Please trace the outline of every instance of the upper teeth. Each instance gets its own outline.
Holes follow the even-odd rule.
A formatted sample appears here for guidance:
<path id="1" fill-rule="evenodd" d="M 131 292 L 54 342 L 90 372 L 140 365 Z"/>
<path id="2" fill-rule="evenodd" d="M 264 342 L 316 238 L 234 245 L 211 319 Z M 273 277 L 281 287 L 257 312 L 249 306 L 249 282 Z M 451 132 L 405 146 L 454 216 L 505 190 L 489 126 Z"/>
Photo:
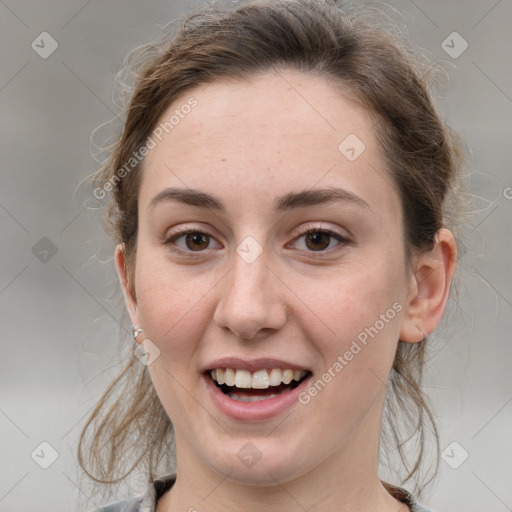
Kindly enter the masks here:
<path id="1" fill-rule="evenodd" d="M 224 369 L 220 368 L 209 371 L 211 376 L 218 384 L 225 384 L 228 386 L 234 386 L 241 388 L 265 389 L 271 386 L 277 386 L 283 383 L 288 384 L 293 380 L 298 381 L 304 377 L 308 372 L 288 369 L 283 370 L 276 368 L 269 370 L 261 370 L 253 372 L 246 370 L 237 370 L 228 368 Z"/>

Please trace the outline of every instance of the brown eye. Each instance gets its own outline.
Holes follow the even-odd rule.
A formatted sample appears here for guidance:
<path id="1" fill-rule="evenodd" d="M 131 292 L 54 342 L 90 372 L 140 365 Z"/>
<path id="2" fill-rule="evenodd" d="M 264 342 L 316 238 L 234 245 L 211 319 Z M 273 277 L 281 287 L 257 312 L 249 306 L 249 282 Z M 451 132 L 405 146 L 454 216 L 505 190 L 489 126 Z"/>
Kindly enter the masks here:
<path id="1" fill-rule="evenodd" d="M 295 244 L 296 247 L 306 252 L 329 253 L 349 243 L 349 240 L 334 231 L 322 229 L 310 229 L 297 238 Z"/>
<path id="2" fill-rule="evenodd" d="M 173 252 L 180 253 L 202 252 L 209 248 L 210 244 L 215 239 L 207 233 L 197 230 L 187 230 L 175 234 L 168 238 L 164 243 L 170 247 Z"/>
<path id="3" fill-rule="evenodd" d="M 312 233 L 305 236 L 305 242 L 307 247 L 312 250 L 325 250 L 329 246 L 332 236 L 324 232 L 317 231 Z"/>
<path id="4" fill-rule="evenodd" d="M 185 243 L 188 248 L 194 251 L 204 249 L 208 247 L 209 243 L 209 235 L 195 232 L 185 235 Z"/>

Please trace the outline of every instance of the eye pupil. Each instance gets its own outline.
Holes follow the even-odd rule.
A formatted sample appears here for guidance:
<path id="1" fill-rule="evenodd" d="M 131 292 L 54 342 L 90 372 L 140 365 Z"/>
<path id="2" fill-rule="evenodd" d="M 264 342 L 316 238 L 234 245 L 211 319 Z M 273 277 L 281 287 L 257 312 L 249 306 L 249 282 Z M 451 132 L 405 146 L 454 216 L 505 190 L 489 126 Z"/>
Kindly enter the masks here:
<path id="1" fill-rule="evenodd" d="M 184 239 L 186 248 L 182 247 L 180 252 L 203 252 L 209 248 L 211 236 L 205 232 L 192 230 L 183 232 L 173 236 L 167 243 L 171 245 L 180 245 L 175 243 L 177 239 Z M 303 238 L 306 246 L 309 251 L 322 253 L 328 249 L 333 238 L 340 242 L 344 241 L 333 232 L 321 230 L 311 230 L 303 234 L 300 238 Z M 179 250 L 174 251 L 179 253 Z"/>
<path id="2" fill-rule="evenodd" d="M 186 236 L 186 243 L 188 248 L 192 250 L 200 250 L 206 248 L 208 245 L 208 235 L 200 233 L 191 233 Z M 189 241 L 200 246 L 195 248 L 190 246 Z"/>
<path id="3" fill-rule="evenodd" d="M 320 250 L 324 249 L 329 246 L 329 241 L 330 235 L 324 233 L 318 232 L 317 232 L 310 234 L 306 235 L 306 243 L 308 246 L 308 248 L 311 248 L 309 244 L 312 241 L 314 245 L 320 243 L 322 247 L 318 247 L 318 245 L 314 246 L 312 250 Z M 323 237 L 323 239 L 325 243 L 321 244 L 322 240 Z"/>

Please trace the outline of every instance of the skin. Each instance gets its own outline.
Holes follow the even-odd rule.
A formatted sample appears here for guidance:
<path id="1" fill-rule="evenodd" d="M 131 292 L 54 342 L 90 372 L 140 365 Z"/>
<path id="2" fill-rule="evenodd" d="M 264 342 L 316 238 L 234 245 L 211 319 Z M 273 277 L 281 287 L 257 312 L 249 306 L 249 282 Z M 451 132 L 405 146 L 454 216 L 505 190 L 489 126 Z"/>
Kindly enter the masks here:
<path id="1" fill-rule="evenodd" d="M 188 91 L 162 115 L 162 122 L 193 95 L 199 103 L 146 157 L 139 198 L 139 226 L 134 282 L 129 282 L 122 245 L 116 249 L 116 262 L 133 324 L 160 350 L 160 355 L 149 367 L 154 386 L 176 430 L 178 478 L 175 486 L 158 502 L 158 512 L 255 510 L 376 511 L 404 511 L 408 508 L 391 497 L 380 484 L 377 471 L 378 446 L 385 387 L 399 339 L 414 344 L 435 329 L 443 313 L 457 254 L 453 235 L 446 229 L 439 230 L 433 251 L 416 257 L 409 268 L 404 257 L 403 223 L 400 200 L 373 132 L 374 119 L 320 78 L 289 70 L 264 74 L 247 81 L 218 81 Z M 402 308 L 307 405 L 297 403 L 273 419 L 248 423 L 227 418 L 213 404 L 204 390 L 201 373 L 207 363 L 219 357 L 270 357 L 305 365 L 317 379 L 347 351 L 357 336 L 397 303 Z M 344 188 L 368 204 L 345 201 L 278 212 L 272 210 L 274 199 L 287 193 L 329 187 Z M 192 188 L 215 195 L 225 204 L 225 213 L 167 200 L 148 208 L 151 200 L 167 187 Z M 173 246 L 165 243 L 168 236 L 194 227 L 210 236 L 200 250 L 183 236 Z M 349 161 L 337 147 L 351 133 L 365 143 L 365 150 L 355 161 Z M 256 239 L 264 251 L 250 264 L 235 251 L 248 235 Z M 349 241 L 343 242 L 327 237 L 310 243 L 298 228 L 331 229 Z M 250 441 L 263 456 L 255 465 L 246 468 L 236 454 Z"/>

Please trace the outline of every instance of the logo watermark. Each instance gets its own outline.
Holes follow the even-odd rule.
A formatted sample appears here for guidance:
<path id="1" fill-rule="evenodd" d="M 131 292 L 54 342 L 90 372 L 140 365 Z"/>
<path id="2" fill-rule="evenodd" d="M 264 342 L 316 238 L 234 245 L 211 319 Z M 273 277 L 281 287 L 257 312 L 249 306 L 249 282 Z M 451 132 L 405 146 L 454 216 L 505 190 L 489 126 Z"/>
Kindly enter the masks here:
<path id="1" fill-rule="evenodd" d="M 379 319 L 371 326 L 366 328 L 357 335 L 357 339 L 354 339 L 349 349 L 344 352 L 343 355 L 338 355 L 336 361 L 314 382 L 304 391 L 299 395 L 298 400 L 301 404 L 306 405 L 310 402 L 312 398 L 318 395 L 332 379 L 336 377 L 354 358 L 358 354 L 367 346 L 369 339 L 373 339 L 391 320 L 395 318 L 396 314 L 402 311 L 403 307 L 399 302 L 395 302 L 385 313 L 379 315 Z"/>
<path id="2" fill-rule="evenodd" d="M 151 150 L 155 148 L 158 142 L 162 141 L 164 134 L 170 133 L 192 110 L 198 103 L 197 98 L 191 97 L 186 103 L 175 109 L 169 117 L 167 121 L 161 123 L 153 130 L 151 135 L 147 138 L 144 144 L 134 151 L 126 163 L 112 176 L 109 179 L 102 187 L 98 187 L 94 189 L 93 194 L 96 199 L 100 200 L 106 198 L 106 193 L 112 191 L 122 180 L 126 176 L 148 155 Z"/>

